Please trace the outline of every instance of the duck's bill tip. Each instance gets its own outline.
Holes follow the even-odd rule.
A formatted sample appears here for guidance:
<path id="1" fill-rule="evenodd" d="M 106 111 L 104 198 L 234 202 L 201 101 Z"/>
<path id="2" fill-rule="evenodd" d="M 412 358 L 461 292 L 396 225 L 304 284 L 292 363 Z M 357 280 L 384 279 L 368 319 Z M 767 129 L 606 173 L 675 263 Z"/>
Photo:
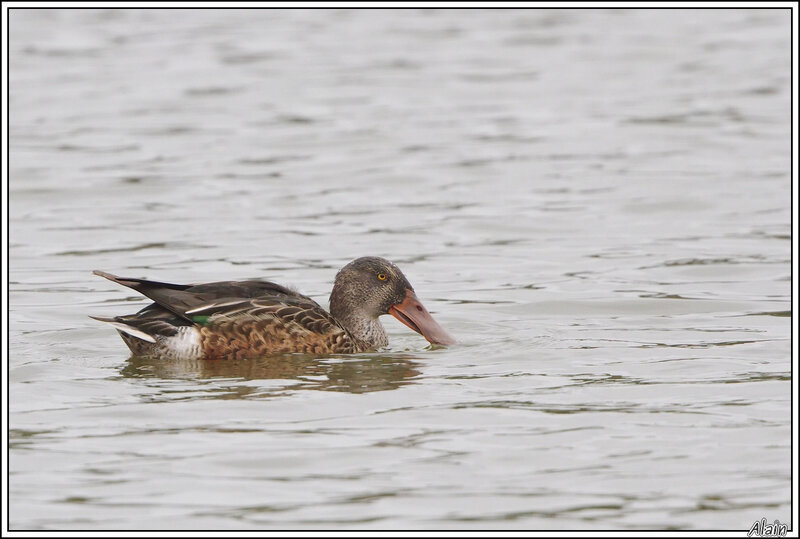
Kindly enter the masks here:
<path id="1" fill-rule="evenodd" d="M 413 291 L 408 288 L 405 299 L 402 302 L 392 306 L 388 312 L 411 329 L 421 334 L 426 340 L 432 344 L 446 346 L 458 343 L 445 329 L 440 326 L 418 299 Z"/>

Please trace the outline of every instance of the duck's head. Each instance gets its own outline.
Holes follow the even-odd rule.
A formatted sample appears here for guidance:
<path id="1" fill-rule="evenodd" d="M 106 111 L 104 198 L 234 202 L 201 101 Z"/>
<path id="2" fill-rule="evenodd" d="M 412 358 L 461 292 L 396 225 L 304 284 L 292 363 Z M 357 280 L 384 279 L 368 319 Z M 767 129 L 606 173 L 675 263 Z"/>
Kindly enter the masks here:
<path id="1" fill-rule="evenodd" d="M 380 346 L 386 346 L 386 338 L 382 327 L 377 321 L 378 317 L 385 314 L 390 314 L 407 326 L 422 335 L 432 344 L 447 345 L 457 342 L 434 319 L 418 299 L 413 288 L 399 268 L 387 260 L 377 257 L 362 257 L 351 262 L 342 268 L 336 276 L 330 299 L 331 314 L 344 323 L 346 328 L 357 336 Z"/>

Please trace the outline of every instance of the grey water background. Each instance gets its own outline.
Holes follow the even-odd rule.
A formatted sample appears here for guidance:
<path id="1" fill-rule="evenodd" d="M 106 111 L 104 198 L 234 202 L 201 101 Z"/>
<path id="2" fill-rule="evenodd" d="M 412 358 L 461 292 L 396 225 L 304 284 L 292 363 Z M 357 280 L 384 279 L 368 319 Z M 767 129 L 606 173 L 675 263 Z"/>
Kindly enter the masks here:
<path id="1" fill-rule="evenodd" d="M 747 529 L 761 517 L 790 524 L 791 307 L 790 302 L 790 14 L 782 10 L 10 10 L 10 427 L 10 529 Z M 91 275 L 92 269 L 180 283 L 260 277 L 295 286 L 324 305 L 337 269 L 362 254 L 385 256 L 400 265 L 429 309 L 462 343 L 454 348 L 434 348 L 389 316 L 390 347 L 351 357 L 283 357 L 243 362 L 180 362 L 131 358 L 114 330 L 86 316 L 131 313 L 147 303 L 137 294 Z"/>

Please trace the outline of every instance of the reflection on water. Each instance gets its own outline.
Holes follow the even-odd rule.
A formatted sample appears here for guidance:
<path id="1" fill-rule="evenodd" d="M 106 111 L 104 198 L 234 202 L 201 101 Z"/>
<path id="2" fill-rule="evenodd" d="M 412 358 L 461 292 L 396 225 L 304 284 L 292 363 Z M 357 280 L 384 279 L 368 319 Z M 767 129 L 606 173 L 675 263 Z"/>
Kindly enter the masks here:
<path id="1" fill-rule="evenodd" d="M 234 393 L 230 393 L 230 385 L 226 385 L 224 398 L 279 395 L 287 388 L 363 393 L 396 389 L 411 382 L 420 375 L 415 356 L 402 354 L 345 356 L 321 357 L 301 354 L 287 354 L 251 360 L 162 360 L 146 357 L 131 357 L 120 371 L 123 377 L 168 379 L 223 380 L 229 384 L 239 381 L 262 380 L 290 380 L 294 383 L 269 388 L 266 392 L 263 387 L 239 386 Z"/>

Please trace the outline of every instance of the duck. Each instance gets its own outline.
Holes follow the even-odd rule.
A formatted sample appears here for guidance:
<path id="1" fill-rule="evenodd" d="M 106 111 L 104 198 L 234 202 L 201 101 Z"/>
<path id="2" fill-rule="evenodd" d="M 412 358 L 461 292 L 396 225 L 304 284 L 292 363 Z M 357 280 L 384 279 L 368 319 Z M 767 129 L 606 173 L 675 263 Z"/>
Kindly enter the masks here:
<path id="1" fill-rule="evenodd" d="M 368 256 L 356 259 L 346 265 L 336 274 L 330 298 L 330 313 L 322 308 L 317 302 L 289 287 L 263 280 L 227 281 L 188 285 L 121 277 L 96 269 L 94 274 L 139 292 L 153 302 L 134 314 L 111 317 L 90 316 L 115 328 L 133 355 L 160 359 L 201 360 L 251 359 L 278 354 L 298 353 L 311 354 L 348 354 L 372 351 L 388 346 L 388 338 L 379 316 L 390 314 L 434 345 L 449 346 L 457 341 L 435 320 L 419 300 L 411 284 L 396 265 L 381 257 Z"/>

